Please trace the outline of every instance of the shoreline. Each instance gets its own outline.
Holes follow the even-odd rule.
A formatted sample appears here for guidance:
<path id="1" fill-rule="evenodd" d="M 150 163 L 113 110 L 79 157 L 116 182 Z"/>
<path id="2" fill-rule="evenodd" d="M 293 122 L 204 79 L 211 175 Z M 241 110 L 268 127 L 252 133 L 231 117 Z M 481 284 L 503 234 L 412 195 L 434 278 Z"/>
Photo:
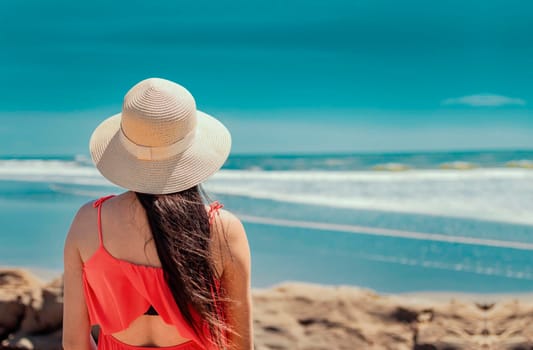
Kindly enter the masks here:
<path id="1" fill-rule="evenodd" d="M 493 303 L 508 300 L 533 301 L 533 290 L 529 292 L 506 292 L 502 293 L 480 292 L 442 291 L 427 291 L 389 292 L 377 291 L 369 287 L 346 284 L 330 284 L 293 280 L 287 280 L 263 287 L 252 287 L 253 291 L 261 292 L 274 289 L 280 286 L 288 284 L 302 284 L 312 286 L 354 288 L 371 292 L 384 296 L 394 297 L 395 296 L 414 300 L 418 299 L 443 302 L 441 301 L 458 300 L 482 303 Z M 63 271 L 58 269 L 32 267 L 22 266 L 0 265 L 0 270 L 6 270 L 10 269 L 15 270 L 27 270 L 44 284 L 51 282 L 62 276 Z"/>
<path id="2" fill-rule="evenodd" d="M 481 303 L 496 303 L 508 300 L 526 301 L 530 302 L 533 301 L 533 292 L 520 292 L 498 293 L 473 293 L 461 292 L 439 291 L 423 291 L 419 292 L 389 293 L 380 293 L 383 295 L 394 295 L 412 299 L 425 299 L 435 301 L 449 301 L 450 299 Z"/>
<path id="3" fill-rule="evenodd" d="M 49 283 L 58 278 L 62 276 L 64 270 L 60 269 L 44 268 L 38 267 L 26 266 L 4 265 L 0 265 L 0 270 L 25 270 L 32 274 L 36 278 L 44 284 Z"/>
<path id="4" fill-rule="evenodd" d="M 508 301 L 533 302 L 533 292 L 486 293 L 449 291 L 422 291 L 400 292 L 385 292 L 377 291 L 371 288 L 357 285 L 339 284 L 324 284 L 311 282 L 291 280 L 283 281 L 266 287 L 257 288 L 253 286 L 252 290 L 259 293 L 266 292 L 288 285 L 299 285 L 312 287 L 337 288 L 344 288 L 353 289 L 375 294 L 383 297 L 394 298 L 398 298 L 408 300 L 415 302 L 441 302 L 458 301 L 475 303 L 480 304 L 485 304 L 498 303 Z"/>

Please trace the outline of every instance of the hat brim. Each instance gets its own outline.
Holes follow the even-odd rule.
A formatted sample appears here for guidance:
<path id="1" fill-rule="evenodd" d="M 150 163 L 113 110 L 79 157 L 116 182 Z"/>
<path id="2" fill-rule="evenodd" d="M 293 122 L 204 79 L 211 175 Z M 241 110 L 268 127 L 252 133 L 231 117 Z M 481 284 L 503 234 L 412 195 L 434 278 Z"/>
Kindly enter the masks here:
<path id="1" fill-rule="evenodd" d="M 90 151 L 93 162 L 102 175 L 114 184 L 132 191 L 151 194 L 166 194 L 182 191 L 201 183 L 220 169 L 229 155 L 231 147 L 231 135 L 225 126 L 216 119 L 205 113 L 197 110 L 197 132 L 191 146 L 183 152 L 161 160 L 140 160 L 126 150 L 120 139 L 121 114 L 114 115 L 101 123 L 92 134 L 90 141 Z"/>

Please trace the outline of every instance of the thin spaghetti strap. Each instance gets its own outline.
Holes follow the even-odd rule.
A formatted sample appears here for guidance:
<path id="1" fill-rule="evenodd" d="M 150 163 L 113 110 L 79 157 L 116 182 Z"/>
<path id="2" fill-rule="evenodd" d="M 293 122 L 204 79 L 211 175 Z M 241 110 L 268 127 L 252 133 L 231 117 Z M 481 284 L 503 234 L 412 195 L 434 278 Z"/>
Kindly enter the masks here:
<path id="1" fill-rule="evenodd" d="M 98 209 L 97 210 L 97 221 L 98 231 L 99 245 L 102 246 L 103 244 L 102 228 L 101 219 L 101 210 L 103 202 L 113 197 L 114 197 L 114 195 L 110 195 L 108 196 L 102 197 L 97 200 L 93 203 L 93 207 Z"/>
<path id="2" fill-rule="evenodd" d="M 215 201 L 210 204 L 210 208 L 208 216 L 209 216 L 209 224 L 212 225 L 216 214 L 219 214 L 219 211 L 222 207 L 223 209 L 223 203 L 222 205 L 219 201 Z"/>

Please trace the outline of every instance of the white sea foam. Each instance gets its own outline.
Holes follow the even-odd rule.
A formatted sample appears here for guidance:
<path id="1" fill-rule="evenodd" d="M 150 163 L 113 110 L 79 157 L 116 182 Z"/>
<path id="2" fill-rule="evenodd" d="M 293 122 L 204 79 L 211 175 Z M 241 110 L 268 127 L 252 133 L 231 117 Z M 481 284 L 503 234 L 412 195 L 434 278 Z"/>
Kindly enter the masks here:
<path id="1" fill-rule="evenodd" d="M 348 172 L 321 172 L 317 171 L 303 172 L 266 172 L 226 171 L 213 178 L 208 184 L 211 191 L 219 193 L 298 203 L 304 203 L 344 208 L 376 210 L 444 216 L 472 218 L 533 225 L 533 171 L 526 169 L 516 169 L 494 168 L 496 169 L 448 170 L 414 170 L 390 173 L 366 171 Z"/>
<path id="2" fill-rule="evenodd" d="M 533 170 L 517 168 L 481 168 L 467 171 L 451 169 L 413 170 L 398 172 L 356 171 L 272 171 L 222 170 L 207 182 L 207 189 L 215 193 L 273 200 L 286 202 L 310 204 L 351 209 L 374 210 L 469 218 L 533 225 Z M 0 180 L 7 180 L 41 182 L 58 185 L 67 184 L 85 186 L 80 191 L 92 191 L 86 186 L 114 186 L 99 174 L 97 170 L 83 162 L 48 160 L 1 160 L 0 165 Z M 77 189 L 68 189 L 74 195 Z"/>
<path id="3" fill-rule="evenodd" d="M 483 266 L 478 264 L 468 263 L 448 263 L 440 261 L 435 261 L 423 259 L 406 258 L 388 255 L 370 254 L 357 254 L 358 257 L 363 258 L 367 260 L 397 264 L 411 266 L 422 266 L 425 268 L 429 268 L 441 270 L 468 272 L 483 275 L 502 277 L 525 280 L 533 280 L 533 275 L 530 271 L 516 270 L 509 267 Z"/>
<path id="4" fill-rule="evenodd" d="M 288 227 L 293 227 L 322 230 L 343 232 L 368 235 L 384 236 L 420 240 L 462 244 L 515 249 L 533 251 L 533 243 L 520 242 L 491 239 L 476 238 L 464 236 L 448 235 L 401 230 L 354 225 L 349 225 L 297 220 L 290 220 L 244 215 L 239 215 L 243 221 L 248 222 Z"/>
<path id="5" fill-rule="evenodd" d="M 92 185 L 111 185 L 108 181 L 100 175 L 96 169 L 79 163 L 75 161 L 45 160 L 0 160 L 0 180 L 22 181 L 67 184 Z"/>

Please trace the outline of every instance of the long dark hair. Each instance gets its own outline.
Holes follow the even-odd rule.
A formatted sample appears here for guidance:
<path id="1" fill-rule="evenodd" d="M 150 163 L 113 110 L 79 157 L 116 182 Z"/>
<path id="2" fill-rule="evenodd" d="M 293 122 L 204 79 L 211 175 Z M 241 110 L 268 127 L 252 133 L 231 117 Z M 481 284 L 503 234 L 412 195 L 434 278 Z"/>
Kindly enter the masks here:
<path id="1" fill-rule="evenodd" d="M 228 332 L 233 332 L 224 321 L 225 298 L 223 288 L 217 288 L 216 280 L 220 278 L 217 274 L 213 257 L 211 253 L 212 231 L 205 205 L 207 196 L 199 185 L 183 191 L 164 195 L 157 195 L 138 193 L 136 195 L 145 211 L 157 251 L 167 282 L 179 309 L 184 318 L 198 336 L 205 340 L 204 326 L 193 317 L 190 307 L 194 309 L 209 328 L 208 339 L 220 349 L 226 349 L 226 338 Z"/>

